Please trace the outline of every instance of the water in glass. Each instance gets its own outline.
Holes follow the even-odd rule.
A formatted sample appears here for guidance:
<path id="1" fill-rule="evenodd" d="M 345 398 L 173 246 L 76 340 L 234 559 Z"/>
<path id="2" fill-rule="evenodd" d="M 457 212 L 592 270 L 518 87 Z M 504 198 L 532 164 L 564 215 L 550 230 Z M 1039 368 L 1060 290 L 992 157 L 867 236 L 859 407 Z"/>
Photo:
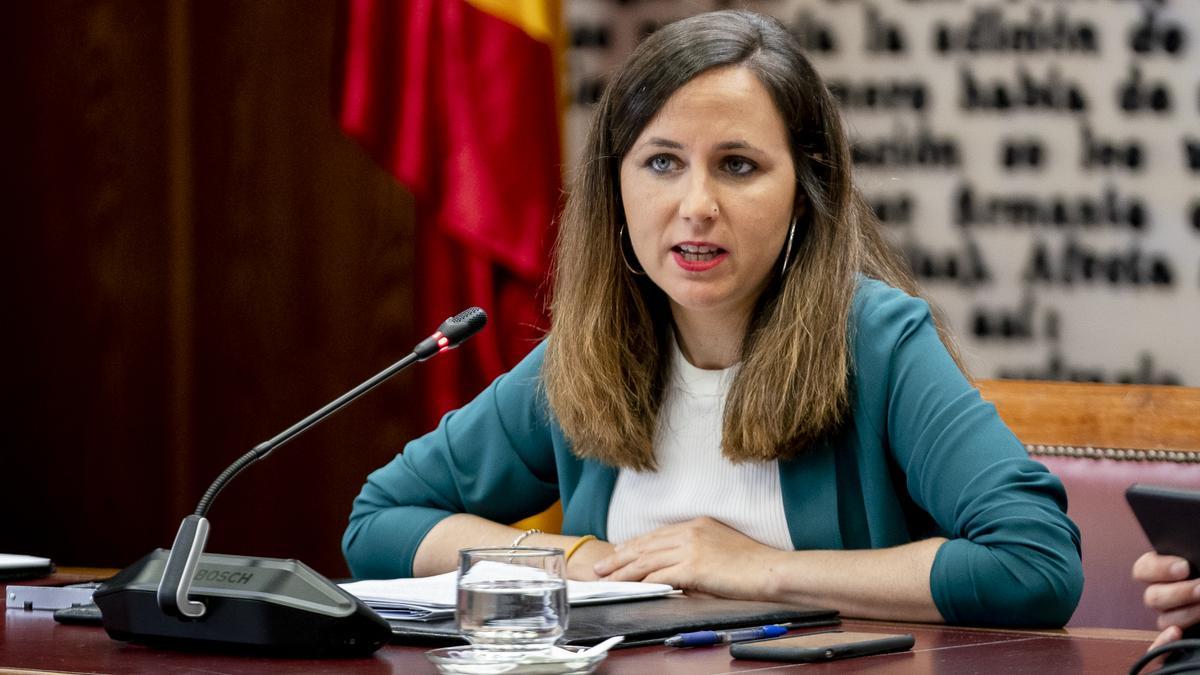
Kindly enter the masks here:
<path id="1" fill-rule="evenodd" d="M 561 549 L 508 549 L 466 549 L 461 552 L 457 594 L 457 617 L 461 633 L 475 645 L 502 650 L 535 650 L 549 648 L 561 637 L 568 624 L 568 604 Z"/>

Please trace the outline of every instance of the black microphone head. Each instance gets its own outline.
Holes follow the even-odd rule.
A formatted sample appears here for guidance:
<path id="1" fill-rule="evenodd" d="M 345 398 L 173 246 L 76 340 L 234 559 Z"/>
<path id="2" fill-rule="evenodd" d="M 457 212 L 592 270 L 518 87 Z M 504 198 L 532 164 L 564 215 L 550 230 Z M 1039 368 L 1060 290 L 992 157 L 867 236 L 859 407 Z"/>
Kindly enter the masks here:
<path id="1" fill-rule="evenodd" d="M 479 307 L 471 307 L 448 319 L 439 326 L 438 331 L 449 340 L 447 347 L 454 348 L 472 336 L 484 327 L 487 321 L 487 313 Z"/>

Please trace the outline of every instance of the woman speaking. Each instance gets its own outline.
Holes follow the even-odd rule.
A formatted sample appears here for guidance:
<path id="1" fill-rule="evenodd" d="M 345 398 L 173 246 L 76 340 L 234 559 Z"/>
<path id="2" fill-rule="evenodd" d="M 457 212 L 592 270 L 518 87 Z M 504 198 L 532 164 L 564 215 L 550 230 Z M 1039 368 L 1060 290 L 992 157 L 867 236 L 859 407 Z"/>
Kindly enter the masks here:
<path id="1" fill-rule="evenodd" d="M 1062 625 L 1075 609 L 1082 587 L 1079 532 L 1066 515 L 1061 482 L 1033 460 L 964 376 L 951 342 L 852 184 L 850 152 L 835 101 L 786 29 L 772 18 L 746 11 L 722 11 L 680 20 L 647 37 L 610 81 L 598 107 L 566 205 L 555 250 L 551 331 L 521 363 L 370 477 L 355 504 L 342 546 L 356 577 L 425 576 L 455 569 L 458 548 L 520 543 L 567 549 L 569 577 L 659 581 L 705 595 L 822 605 L 856 617 L 1003 625 Z M 505 525 L 545 509 L 557 499 L 563 503 L 563 535 L 524 531 Z"/>

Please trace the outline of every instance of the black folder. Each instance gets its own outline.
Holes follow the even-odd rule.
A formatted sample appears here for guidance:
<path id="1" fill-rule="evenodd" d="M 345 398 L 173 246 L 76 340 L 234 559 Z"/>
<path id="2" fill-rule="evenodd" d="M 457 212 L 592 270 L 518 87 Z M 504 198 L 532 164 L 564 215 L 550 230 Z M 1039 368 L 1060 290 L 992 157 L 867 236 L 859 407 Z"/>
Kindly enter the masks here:
<path id="1" fill-rule="evenodd" d="M 669 637 L 684 632 L 752 627 L 770 624 L 792 624 L 796 626 L 821 626 L 839 624 L 836 610 L 778 603 L 675 596 L 661 598 L 571 607 L 568 627 L 561 644 L 591 646 L 617 634 L 627 637 L 619 647 L 626 647 L 660 643 Z M 393 642 L 445 645 L 457 645 L 467 643 L 458 632 L 455 619 L 425 622 L 392 620 Z"/>

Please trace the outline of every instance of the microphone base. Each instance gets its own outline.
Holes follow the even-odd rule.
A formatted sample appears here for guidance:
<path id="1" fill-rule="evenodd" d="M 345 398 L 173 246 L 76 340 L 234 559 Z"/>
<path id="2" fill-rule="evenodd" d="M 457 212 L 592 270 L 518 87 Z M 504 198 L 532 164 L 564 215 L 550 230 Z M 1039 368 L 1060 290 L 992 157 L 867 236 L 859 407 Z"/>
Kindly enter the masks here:
<path id="1" fill-rule="evenodd" d="M 190 597 L 205 604 L 205 614 L 192 620 L 164 614 L 157 602 L 157 589 L 170 551 L 159 548 L 117 574 L 94 591 L 93 600 L 102 612 L 104 628 L 113 639 L 169 649 L 252 653 L 256 655 L 300 657 L 341 657 L 370 655 L 391 639 L 391 630 L 386 621 L 355 597 L 299 561 L 213 554 L 202 554 L 193 582 Z"/>

